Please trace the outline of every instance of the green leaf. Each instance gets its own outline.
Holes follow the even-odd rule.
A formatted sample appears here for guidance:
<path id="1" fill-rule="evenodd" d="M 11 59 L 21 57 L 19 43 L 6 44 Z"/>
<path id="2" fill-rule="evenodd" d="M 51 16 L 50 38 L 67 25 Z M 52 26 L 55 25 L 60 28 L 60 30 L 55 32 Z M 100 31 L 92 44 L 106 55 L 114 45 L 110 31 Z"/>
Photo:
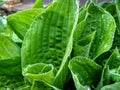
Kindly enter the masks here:
<path id="1" fill-rule="evenodd" d="M 24 85 L 24 83 L 23 76 L 19 75 L 5 75 L 1 76 L 0 74 L 0 90 L 8 90 L 6 89 L 11 90 L 19 90 L 17 88 L 23 85 Z"/>
<path id="2" fill-rule="evenodd" d="M 109 66 L 108 65 L 104 65 L 104 69 L 103 67 L 101 78 L 99 83 L 96 89 L 96 90 L 100 90 L 103 86 L 109 84 L 110 82 L 109 70 Z"/>
<path id="3" fill-rule="evenodd" d="M 102 6 L 100 7 L 102 7 L 107 11 L 110 13 L 111 13 L 112 16 L 115 16 L 117 14 L 115 8 L 116 10 L 115 3 L 116 2 L 108 2 L 110 3 L 104 2 Z"/>
<path id="4" fill-rule="evenodd" d="M 14 41 L 12 42 L 15 42 L 20 48 L 22 45 L 22 40 L 13 32 L 11 39 Z"/>
<path id="5" fill-rule="evenodd" d="M 23 71 L 23 73 L 24 77 L 28 78 L 32 80 L 39 81 L 43 81 L 47 82 L 51 84 L 53 83 L 54 75 L 54 69 L 52 65 L 51 64 L 37 63 L 36 64 L 28 65 Z"/>
<path id="6" fill-rule="evenodd" d="M 13 57 L 15 58 L 5 59 L 0 60 L 0 75 L 21 75 L 21 61 L 20 57 Z"/>
<path id="7" fill-rule="evenodd" d="M 73 53 L 72 57 L 78 56 L 82 56 L 89 57 L 90 50 L 92 41 L 93 41 L 95 34 L 95 32 L 94 32 L 90 34 L 85 36 L 86 37 L 81 38 L 81 34 L 82 34 L 84 29 L 87 22 L 86 21 L 88 15 L 87 10 L 87 6 L 83 6 L 80 11 L 79 16 L 78 23 L 75 30 L 74 35 L 74 40 Z"/>
<path id="8" fill-rule="evenodd" d="M 31 86 L 25 85 L 21 85 L 21 86 L 16 89 L 19 90 L 30 90 L 31 88 Z"/>
<path id="9" fill-rule="evenodd" d="M 96 59 L 98 56 L 107 51 L 111 48 L 113 40 L 115 29 L 116 31 L 116 25 L 113 17 L 106 11 L 100 7 L 99 7 L 92 2 L 88 5 L 87 9 L 88 7 L 88 13 L 87 11 L 88 15 L 86 20 L 86 24 L 83 31 L 82 35 L 80 37 L 82 38 L 89 34 L 94 32 L 95 30 L 96 32 L 96 34 L 91 47 L 90 54 L 90 58 Z"/>
<path id="10" fill-rule="evenodd" d="M 86 90 L 85 87 L 86 86 L 92 86 L 96 84 L 99 79 L 100 72 L 101 70 L 101 66 L 100 66 L 93 61 L 93 60 L 83 57 L 77 56 L 79 57 L 75 57 L 70 61 L 69 65 L 69 68 L 72 74 L 73 79 L 77 90 Z M 84 89 L 79 89 L 82 88 Z M 97 77 L 97 81 L 96 79 Z"/>
<path id="11" fill-rule="evenodd" d="M 88 7 L 86 2 L 86 5 L 80 8 L 79 12 L 78 23 L 79 23 L 85 19 L 86 19 L 86 18 L 88 15 Z"/>
<path id="12" fill-rule="evenodd" d="M 73 34 L 75 27 L 77 23 L 78 15 L 78 5 L 77 0 L 58 0 L 56 1 L 55 1 L 41 14 L 36 17 L 31 26 L 28 32 L 27 32 L 23 41 L 22 48 L 22 54 L 21 52 L 22 60 L 22 67 L 23 71 L 22 71 L 24 74 L 24 69 L 26 69 L 29 65 L 33 65 L 37 63 L 42 63 L 49 64 L 49 63 L 53 64 L 53 65 L 58 72 L 57 73 L 55 76 L 54 81 L 54 86 L 56 86 L 58 88 L 63 88 L 63 86 L 66 81 L 68 69 L 67 65 L 68 61 L 68 58 L 71 52 L 72 48 L 72 44 Z M 49 78 L 51 77 L 50 75 Z"/>
<path id="13" fill-rule="evenodd" d="M 109 12 L 114 18 L 116 22 L 117 28 L 118 30 L 119 26 L 119 24 L 118 26 L 119 22 L 117 14 L 116 6 L 115 1 L 112 2 L 104 2 L 102 6 L 105 10 Z"/>
<path id="14" fill-rule="evenodd" d="M 119 22 L 119 33 L 120 31 L 120 0 L 115 0 L 116 5 L 116 9 Z"/>
<path id="15" fill-rule="evenodd" d="M 101 90 L 120 90 L 120 82 L 118 82 L 116 83 L 104 86 Z"/>
<path id="16" fill-rule="evenodd" d="M 11 40 L 7 37 L 6 36 L 0 35 L 0 60 L 8 59 L 18 57 L 20 57 L 20 48 Z"/>
<path id="17" fill-rule="evenodd" d="M 86 19 L 83 20 L 79 23 L 77 24 L 74 34 L 74 41 L 75 43 L 79 41 L 81 37 L 80 37 L 83 31 L 86 24 Z"/>
<path id="18" fill-rule="evenodd" d="M 113 69 L 109 71 L 110 75 L 112 81 L 116 82 L 120 82 L 120 68 L 116 68 L 118 69 Z"/>
<path id="19" fill-rule="evenodd" d="M 99 90 L 105 85 L 109 84 L 110 82 L 111 77 L 112 79 L 112 75 L 114 77 L 113 73 L 114 74 L 115 73 L 111 72 L 111 70 L 119 67 L 120 65 L 120 55 L 118 49 L 116 48 L 107 61 L 104 66 L 102 73 L 101 79 L 98 85 L 97 89 Z"/>
<path id="20" fill-rule="evenodd" d="M 5 36 L 0 35 L 0 88 L 3 88 L 0 90 L 6 90 L 7 88 L 9 89 L 13 89 L 23 84 L 23 78 L 21 72 L 22 74 L 21 70 L 22 72 L 21 67 L 21 62 L 20 53 L 20 49 L 12 40 Z"/>
<path id="21" fill-rule="evenodd" d="M 19 90 L 31 90 L 31 86 L 23 85 L 25 86 L 22 86 L 16 89 Z"/>
<path id="22" fill-rule="evenodd" d="M 43 8 L 43 4 L 42 0 L 36 0 L 32 8 Z"/>
<path id="23" fill-rule="evenodd" d="M 87 12 L 87 6 L 83 6 L 80 10 L 79 12 L 78 23 L 75 30 L 74 35 L 74 42 L 75 42 L 79 41 L 81 37 L 80 37 L 83 31 L 86 24 L 86 19 L 88 15 Z"/>
<path id="24" fill-rule="evenodd" d="M 43 10 L 42 8 L 34 8 L 36 9 L 27 10 L 18 12 L 14 14 L 9 15 L 7 18 L 7 23 L 8 29 L 12 30 L 22 39 L 23 39 L 26 33 L 30 27 L 31 24 L 38 14 L 39 16 L 40 12 L 41 14 Z"/>
<path id="25" fill-rule="evenodd" d="M 73 49 L 73 57 L 78 56 L 90 57 L 89 56 L 91 45 L 91 44 L 93 41 L 95 34 L 95 32 L 91 33 L 93 34 L 88 35 L 85 37 L 81 39 L 77 42 L 78 41 L 75 41 Z"/>
<path id="26" fill-rule="evenodd" d="M 35 81 L 33 84 L 32 89 L 30 90 L 61 90 L 59 89 L 54 86 L 49 84 L 49 83 L 44 82 L 40 81 L 42 82 Z"/>
<path id="27" fill-rule="evenodd" d="M 118 49 L 116 48 L 110 57 L 107 63 L 107 66 L 108 64 L 110 69 L 118 68 L 120 65 L 120 55 Z"/>

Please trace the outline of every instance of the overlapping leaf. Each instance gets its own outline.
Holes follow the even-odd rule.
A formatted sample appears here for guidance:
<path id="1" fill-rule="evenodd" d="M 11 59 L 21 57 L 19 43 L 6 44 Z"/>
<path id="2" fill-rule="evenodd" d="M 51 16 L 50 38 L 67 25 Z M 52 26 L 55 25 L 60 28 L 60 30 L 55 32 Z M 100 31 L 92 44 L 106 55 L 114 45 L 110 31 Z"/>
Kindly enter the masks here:
<path id="1" fill-rule="evenodd" d="M 33 8 L 43 8 L 43 4 L 42 0 L 36 0 L 33 6 Z"/>
<path id="2" fill-rule="evenodd" d="M 25 34 L 28 30 L 29 29 L 31 24 L 37 15 L 38 15 L 44 10 L 41 8 L 34 8 L 36 9 L 27 10 L 18 12 L 14 14 L 8 16 L 7 19 L 7 24 L 9 29 L 12 30 L 22 39 L 24 38 Z"/>
<path id="3" fill-rule="evenodd" d="M 120 0 L 115 0 L 116 5 L 116 9 L 119 22 L 119 33 L 120 31 Z"/>
<path id="4" fill-rule="evenodd" d="M 72 41 L 74 29 L 76 24 L 77 24 L 78 10 L 77 0 L 58 0 L 54 2 L 40 15 L 36 17 L 31 26 L 29 31 L 26 34 L 23 42 L 22 49 L 22 67 L 24 75 L 28 73 L 29 74 L 25 69 L 30 67 L 28 66 L 30 65 L 34 65 L 37 63 L 44 63 L 48 64 L 51 63 L 58 71 L 54 79 L 53 84 L 59 88 L 62 88 L 65 82 L 67 77 L 66 77 L 68 70 L 67 66 L 68 60 L 67 62 L 68 56 L 69 56 L 72 49 Z M 34 73 L 30 73 L 33 74 L 34 76 Z"/>
<path id="5" fill-rule="evenodd" d="M 85 15 L 88 14 L 86 18 L 85 19 L 85 23 L 86 21 L 85 26 L 83 23 L 84 27 L 81 25 L 83 27 L 79 28 L 81 29 L 76 32 L 79 33 L 80 33 L 79 39 L 81 39 L 94 32 L 95 30 L 96 32 L 95 37 L 92 44 L 90 51 L 90 58 L 94 58 L 94 59 L 96 58 L 103 53 L 107 51 L 111 48 L 113 40 L 115 29 L 116 31 L 116 25 L 114 20 L 112 16 L 106 11 L 100 7 L 99 7 L 92 2 L 86 7 L 87 8 L 82 10 L 87 12 L 86 13 L 86 14 L 84 14 L 86 12 L 82 12 L 84 13 L 82 14 L 81 15 L 84 15 L 85 18 Z M 83 17 L 83 16 L 80 16 L 82 17 Z"/>
<path id="6" fill-rule="evenodd" d="M 116 83 L 104 86 L 101 90 L 119 90 L 120 88 L 120 82 L 116 82 Z"/>
<path id="7" fill-rule="evenodd" d="M 89 87 L 93 85 L 95 85 L 95 83 L 100 79 L 98 78 L 100 75 L 101 67 L 92 60 L 89 59 L 84 57 L 76 57 L 72 59 L 69 64 L 70 71 L 71 71 L 74 82 L 77 90 L 86 90 L 85 87 L 85 86 L 89 86 Z M 96 77 L 97 79 L 97 80 L 95 79 Z"/>
<path id="8" fill-rule="evenodd" d="M 18 87 L 18 86 L 23 84 L 23 78 L 21 73 L 22 69 L 21 71 L 21 65 L 20 52 L 20 48 L 11 40 L 7 37 L 2 35 L 0 35 L 0 86 L 1 90 L 7 89 L 8 88 L 13 89 Z"/>
<path id="9" fill-rule="evenodd" d="M 114 82 L 114 79 L 117 80 L 114 77 L 116 75 L 116 78 L 119 77 L 119 74 L 117 74 L 117 72 L 115 72 L 116 71 L 115 69 L 119 68 L 120 65 L 120 55 L 118 49 L 116 48 L 113 53 L 111 55 L 110 58 L 107 60 L 106 64 L 105 64 L 102 73 L 101 79 L 97 89 L 100 90 L 104 85 L 110 84 L 110 80 L 112 80 L 113 79 Z M 117 76 L 118 75 L 118 76 Z"/>

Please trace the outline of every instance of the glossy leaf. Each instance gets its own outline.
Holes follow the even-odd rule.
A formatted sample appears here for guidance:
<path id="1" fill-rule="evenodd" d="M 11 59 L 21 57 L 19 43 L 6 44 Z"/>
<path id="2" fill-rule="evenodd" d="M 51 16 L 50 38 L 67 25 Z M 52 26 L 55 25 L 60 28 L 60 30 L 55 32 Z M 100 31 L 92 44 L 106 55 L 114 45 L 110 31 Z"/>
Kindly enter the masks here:
<path id="1" fill-rule="evenodd" d="M 20 59 L 21 61 L 20 57 L 13 57 L 15 58 L 5 59 L 0 60 L 0 75 L 21 75 L 21 70 L 22 72 L 21 67 L 21 63 Z"/>
<path id="2" fill-rule="evenodd" d="M 16 57 L 20 57 L 20 48 L 11 40 L 7 37 L 2 35 L 0 35 L 0 60 L 8 59 Z"/>
<path id="3" fill-rule="evenodd" d="M 80 37 L 83 31 L 86 24 L 86 19 L 88 15 L 87 12 L 87 6 L 85 6 L 81 8 L 79 12 L 78 23 L 75 30 L 74 35 L 74 42 L 75 42 L 79 41 L 81 37 Z"/>
<path id="4" fill-rule="evenodd" d="M 23 76 L 19 75 L 3 75 L 1 76 L 0 74 L 0 90 L 8 90 L 6 89 L 11 90 L 19 90 L 17 88 L 23 85 L 24 85 L 24 83 Z"/>
<path id="5" fill-rule="evenodd" d="M 116 48 L 110 57 L 107 63 L 107 66 L 108 64 L 110 69 L 118 68 L 120 65 L 120 57 L 119 50 Z"/>
<path id="6" fill-rule="evenodd" d="M 64 84 L 66 81 L 68 68 L 67 65 L 68 61 L 67 61 L 72 49 L 72 42 L 73 34 L 76 24 L 77 24 L 78 10 L 77 0 L 57 0 L 52 3 L 41 15 L 37 16 L 33 22 L 29 30 L 26 34 L 23 42 L 22 49 L 22 54 L 21 52 L 22 60 L 22 67 L 23 71 L 24 75 L 28 73 L 29 72 L 24 71 L 29 65 L 32 65 L 38 63 L 44 63 L 49 64 L 49 63 L 53 64 L 53 65 L 58 72 L 57 73 L 55 76 L 54 81 L 54 85 L 59 88 L 62 88 Z"/>
<path id="7" fill-rule="evenodd" d="M 62 90 L 55 87 L 56 86 L 50 85 L 50 84 L 43 81 L 42 83 L 42 81 L 40 82 L 36 81 L 33 83 L 32 90 Z"/>
<path id="8" fill-rule="evenodd" d="M 14 14 L 9 15 L 7 18 L 7 24 L 9 29 L 14 31 L 21 39 L 23 39 L 26 33 L 30 27 L 31 24 L 35 18 L 35 17 L 41 13 L 42 13 L 43 9 L 41 8 L 34 8 L 36 9 L 27 10 L 18 12 Z"/>
<path id="9" fill-rule="evenodd" d="M 116 9 L 119 22 L 119 33 L 120 31 L 120 0 L 115 0 L 116 5 Z"/>
<path id="10" fill-rule="evenodd" d="M 116 82 L 120 82 L 120 68 L 115 68 L 117 69 L 113 69 L 108 72 L 111 74 L 109 74 L 112 81 Z"/>
<path id="11" fill-rule="evenodd" d="M 91 33 L 95 31 L 96 31 L 96 34 L 93 42 L 91 48 L 90 52 L 91 52 L 90 54 L 91 58 L 95 59 L 96 58 L 103 53 L 107 51 L 111 48 L 113 40 L 115 30 L 116 26 L 115 22 L 113 18 L 108 12 L 94 4 L 92 1 L 88 6 L 88 15 L 86 20 L 86 24 L 83 31 L 82 35 L 80 37 L 82 38 Z"/>
<path id="12" fill-rule="evenodd" d="M 17 87 L 18 87 L 18 86 L 23 84 L 23 78 L 21 72 L 22 74 L 21 65 L 20 50 L 20 48 L 11 40 L 7 37 L 5 36 L 0 35 L 0 88 L 2 88 L 1 90 L 3 90 L 3 88 L 8 89 L 7 88 L 13 89 Z"/>
<path id="13" fill-rule="evenodd" d="M 90 86 L 95 85 L 95 84 L 97 81 L 98 80 L 100 79 L 98 77 L 96 81 L 96 78 L 95 80 L 96 76 L 99 77 L 101 69 L 101 66 L 100 66 L 93 61 L 93 60 L 83 57 L 75 57 L 70 61 L 69 66 L 69 68 L 72 74 L 73 79 L 77 90 L 81 90 L 78 88 L 84 87 L 85 88 L 84 86 Z M 84 89 L 80 89 L 82 90 L 84 90 Z"/>
<path id="14" fill-rule="evenodd" d="M 95 34 L 95 32 L 91 33 L 93 34 L 88 35 L 85 37 L 81 39 L 77 42 L 75 40 L 73 50 L 73 56 L 75 57 L 76 56 L 80 56 L 89 57 L 90 50 L 91 46 L 91 44 L 93 41 Z"/>
<path id="15" fill-rule="evenodd" d="M 37 63 L 38 64 L 28 65 L 28 67 L 24 69 L 23 74 L 24 76 L 32 80 L 39 81 L 45 81 L 51 84 L 53 83 L 54 75 L 54 69 L 52 65 L 51 64 Z M 25 71 L 25 75 L 24 73 Z"/>
<path id="16" fill-rule="evenodd" d="M 85 6 L 83 6 L 80 10 L 78 21 L 78 23 L 75 30 L 74 35 L 74 41 L 73 52 L 72 57 L 78 56 L 82 56 L 89 57 L 90 50 L 92 41 L 93 41 L 95 34 L 95 32 L 91 33 L 93 34 L 87 35 L 83 38 L 81 38 L 81 34 L 82 34 L 84 29 L 87 22 L 86 21 L 88 15 L 87 10 L 87 5 Z"/>
<path id="17" fill-rule="evenodd" d="M 99 88 L 101 88 L 105 85 L 109 84 L 110 82 L 111 77 L 112 78 L 112 74 L 113 76 L 114 77 L 113 73 L 114 75 L 115 73 L 110 71 L 113 69 L 115 69 L 119 67 L 120 65 L 120 55 L 118 50 L 117 47 L 111 55 L 110 58 L 109 58 L 104 66 L 102 73 L 101 79 L 99 84 L 97 88 L 99 90 L 101 89 Z"/>
<path id="18" fill-rule="evenodd" d="M 119 90 L 120 88 L 120 82 L 116 82 L 116 83 L 104 86 L 101 90 Z"/>
<path id="19" fill-rule="evenodd" d="M 119 26 L 119 20 L 118 19 L 116 7 L 115 0 L 112 2 L 104 2 L 102 6 L 105 10 L 109 12 L 114 18 L 116 22 L 117 28 L 118 30 Z"/>
<path id="20" fill-rule="evenodd" d="M 36 0 L 32 8 L 43 8 L 43 2 L 42 1 L 44 0 Z"/>
<path id="21" fill-rule="evenodd" d="M 31 88 L 31 86 L 29 86 L 25 85 L 27 86 L 22 86 L 16 89 L 19 90 L 30 90 Z"/>

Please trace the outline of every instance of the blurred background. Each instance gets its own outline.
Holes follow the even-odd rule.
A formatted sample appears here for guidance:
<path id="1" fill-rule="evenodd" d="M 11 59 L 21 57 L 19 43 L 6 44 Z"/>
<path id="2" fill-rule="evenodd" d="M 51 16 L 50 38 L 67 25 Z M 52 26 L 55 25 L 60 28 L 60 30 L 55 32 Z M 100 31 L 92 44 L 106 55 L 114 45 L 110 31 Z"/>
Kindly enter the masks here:
<path id="1" fill-rule="evenodd" d="M 7 25 L 6 21 L 7 23 L 6 18 L 7 16 L 18 11 L 24 10 L 32 8 L 33 4 L 34 4 L 35 0 L 0 0 L 0 30 L 6 30 Z M 44 7 L 45 6 L 46 6 L 50 4 L 53 0 L 43 0 Z M 100 3 L 107 2 L 105 3 L 111 2 L 114 0 L 94 0 L 97 1 Z M 88 0 L 80 0 L 80 6 L 84 5 L 86 1 L 90 1 Z"/>
<path id="2" fill-rule="evenodd" d="M 0 15 L 8 15 L 15 12 L 27 9 L 30 9 L 35 1 L 36 0 L 0 0 Z M 44 5 L 46 6 L 52 2 L 54 0 L 43 0 Z M 84 5 L 87 0 L 80 0 L 80 6 Z M 109 2 L 113 0 L 111 0 L 96 0 L 99 2 L 104 2 L 102 1 Z"/>

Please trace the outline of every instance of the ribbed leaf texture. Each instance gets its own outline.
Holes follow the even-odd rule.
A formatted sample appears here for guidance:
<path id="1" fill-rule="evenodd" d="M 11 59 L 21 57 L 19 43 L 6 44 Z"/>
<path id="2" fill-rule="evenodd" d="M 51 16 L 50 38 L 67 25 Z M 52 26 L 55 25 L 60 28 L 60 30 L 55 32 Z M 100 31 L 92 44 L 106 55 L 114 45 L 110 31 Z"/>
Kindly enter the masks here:
<path id="1" fill-rule="evenodd" d="M 42 8 L 33 8 L 35 9 L 21 11 L 14 14 L 10 15 L 7 17 L 7 21 L 8 29 L 12 30 L 22 39 L 23 39 L 26 33 L 30 27 L 30 26 L 32 22 L 35 18 L 36 16 L 40 14 L 43 10 Z"/>
<path id="2" fill-rule="evenodd" d="M 58 71 L 57 72 L 53 81 L 54 85 L 58 87 L 58 88 L 62 88 L 66 80 L 66 76 L 68 71 L 67 62 L 68 64 L 68 58 L 71 52 L 72 48 L 72 41 L 74 29 L 77 23 L 78 17 L 78 4 L 77 0 L 58 0 L 56 1 L 55 1 L 40 15 L 34 20 L 29 30 L 26 34 L 23 42 L 22 49 L 22 54 L 21 52 L 22 58 L 22 67 L 23 71 L 22 71 L 24 74 L 27 73 L 25 70 L 29 65 L 34 65 L 32 64 L 40 63 L 53 64 L 54 68 Z M 33 72 L 32 74 L 34 74 Z"/>

